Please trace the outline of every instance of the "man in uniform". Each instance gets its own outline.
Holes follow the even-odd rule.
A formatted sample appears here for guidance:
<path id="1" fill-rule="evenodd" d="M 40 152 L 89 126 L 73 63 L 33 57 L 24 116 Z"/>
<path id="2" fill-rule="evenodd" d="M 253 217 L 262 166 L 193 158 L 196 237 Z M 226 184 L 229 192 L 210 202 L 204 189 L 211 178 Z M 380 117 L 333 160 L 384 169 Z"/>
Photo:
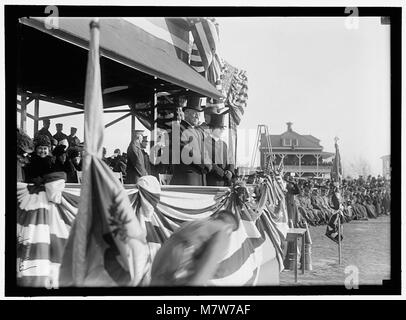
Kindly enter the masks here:
<path id="1" fill-rule="evenodd" d="M 180 121 L 179 133 L 173 132 L 174 136 L 172 141 L 172 145 L 175 155 L 172 159 L 173 169 L 173 177 L 171 181 L 171 185 L 187 185 L 202 186 L 206 185 L 206 174 L 212 170 L 212 166 L 210 163 L 210 159 L 203 146 L 204 140 L 203 135 L 201 130 L 197 128 L 199 123 L 199 113 L 203 111 L 199 103 L 200 97 L 192 96 L 188 98 L 186 107 L 183 108 L 184 112 L 184 120 Z M 178 143 L 175 147 L 174 143 Z"/>
<path id="2" fill-rule="evenodd" d="M 68 140 L 68 136 L 62 132 L 63 128 L 63 124 L 61 123 L 57 123 L 56 126 L 56 134 L 52 137 L 57 140 L 58 144 L 59 142 L 60 141 L 66 139 Z"/>
<path id="3" fill-rule="evenodd" d="M 41 135 L 43 135 L 48 136 L 48 137 L 52 143 L 53 137 L 49 130 L 50 124 L 50 119 L 47 118 L 43 120 L 43 128 L 42 128 L 36 133 L 34 138 L 36 138 Z"/>
<path id="4" fill-rule="evenodd" d="M 145 167 L 144 156 L 142 152 L 141 145 L 143 138 L 143 130 L 135 130 L 132 135 L 132 139 L 127 150 L 127 161 L 126 184 L 136 184 L 140 177 L 148 175 Z"/>
<path id="5" fill-rule="evenodd" d="M 212 166 L 212 170 L 206 175 L 207 185 L 210 186 L 230 186 L 232 178 L 234 177 L 234 171 L 235 169 L 233 164 L 229 163 L 228 158 L 228 152 L 227 145 L 221 138 L 225 128 L 224 121 L 225 114 L 212 113 L 210 116 L 210 122 L 207 124 L 210 129 L 210 136 L 205 138 L 205 147 L 209 153 Z"/>
<path id="6" fill-rule="evenodd" d="M 71 127 L 71 132 L 67 139 L 69 144 L 69 146 L 70 148 L 79 147 L 80 143 L 80 139 L 76 136 L 77 130 L 77 128 L 73 127 Z"/>

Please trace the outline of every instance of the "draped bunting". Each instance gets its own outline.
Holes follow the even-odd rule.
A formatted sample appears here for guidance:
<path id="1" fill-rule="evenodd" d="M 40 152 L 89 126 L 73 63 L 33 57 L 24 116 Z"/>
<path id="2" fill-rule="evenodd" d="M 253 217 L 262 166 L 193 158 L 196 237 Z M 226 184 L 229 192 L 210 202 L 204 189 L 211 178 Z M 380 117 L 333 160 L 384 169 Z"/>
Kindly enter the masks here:
<path id="1" fill-rule="evenodd" d="M 217 90 L 222 91 L 222 82 L 223 62 L 219 53 L 219 30 L 218 25 L 214 18 L 193 18 L 188 19 L 191 26 L 191 32 L 193 37 L 193 41 L 190 58 L 190 65 L 199 73 L 206 78 L 209 82 L 215 86 Z M 209 107 L 213 107 L 224 108 L 224 102 L 213 99 L 208 99 L 206 106 Z"/>
<path id="2" fill-rule="evenodd" d="M 162 243 L 185 222 L 205 218 L 224 208 L 229 208 L 241 219 L 240 227 L 231 234 L 231 244 L 215 275 L 209 284 L 214 286 L 243 285 L 256 285 L 262 265 L 273 259 L 277 258 L 281 270 L 283 269 L 282 248 L 281 243 L 286 234 L 287 222 L 287 212 L 283 201 L 273 202 L 275 191 L 268 191 L 270 181 L 261 185 L 257 200 L 253 199 L 244 186 L 238 184 L 231 188 L 223 187 L 163 186 L 161 191 L 157 188 L 156 178 L 149 176 L 142 178 L 148 182 L 126 189 L 130 208 L 146 236 L 145 248 L 137 251 L 133 257 L 129 256 L 127 261 L 122 260 L 121 263 L 144 264 L 136 268 L 144 273 L 138 277 L 143 279 L 136 283 L 132 282 L 130 277 L 115 277 L 113 268 L 108 272 L 105 264 L 106 254 L 101 250 L 90 250 L 86 260 L 89 272 L 83 281 L 85 286 L 119 286 L 138 285 L 145 286 L 149 285 L 152 262 Z M 39 197 L 29 191 L 27 184 L 19 183 L 17 187 L 19 191 L 19 208 L 17 212 L 19 224 L 17 236 L 26 238 L 25 243 L 35 243 L 40 238 L 47 238 L 48 247 L 44 249 L 46 253 L 40 258 L 47 263 L 37 264 L 35 269 L 27 273 L 17 272 L 19 278 L 26 278 L 21 283 L 28 286 L 44 286 L 48 278 L 53 281 L 54 286 L 58 286 L 58 274 L 60 286 L 73 285 L 68 271 L 58 270 L 64 255 L 64 263 L 71 263 L 68 259 L 72 254 L 66 243 L 67 239 L 75 237 L 75 228 L 70 228 L 76 215 L 80 196 L 80 189 L 72 185 L 61 192 L 61 204 L 50 204 L 44 191 Z M 19 251 L 18 261 L 35 261 L 38 250 L 32 246 L 26 246 L 24 250 Z M 102 214 L 93 216 L 90 237 L 98 237 L 95 233 L 104 234 L 103 228 L 97 227 L 104 219 Z M 25 225 L 29 225 L 28 229 L 21 228 Z"/>
<path id="3" fill-rule="evenodd" d="M 248 80 L 246 71 L 237 69 L 228 63 L 224 61 L 223 84 L 223 89 L 227 98 L 225 104 L 230 110 L 230 127 L 233 128 L 237 127 L 240 123 L 246 107 L 248 99 Z"/>
<path id="4" fill-rule="evenodd" d="M 54 182 L 48 183 L 44 187 L 40 188 L 29 187 L 26 183 L 17 183 L 17 197 L 18 201 L 17 214 L 17 282 L 19 286 L 40 287 L 58 287 L 59 270 L 66 243 L 74 220 L 76 215 L 79 197 L 70 195 L 69 193 L 62 192 L 61 184 L 65 185 L 63 180 L 59 180 Z M 55 195 L 58 194 L 59 202 L 50 202 L 51 198 L 47 195 Z M 51 194 L 46 192 L 46 188 L 52 190 Z"/>

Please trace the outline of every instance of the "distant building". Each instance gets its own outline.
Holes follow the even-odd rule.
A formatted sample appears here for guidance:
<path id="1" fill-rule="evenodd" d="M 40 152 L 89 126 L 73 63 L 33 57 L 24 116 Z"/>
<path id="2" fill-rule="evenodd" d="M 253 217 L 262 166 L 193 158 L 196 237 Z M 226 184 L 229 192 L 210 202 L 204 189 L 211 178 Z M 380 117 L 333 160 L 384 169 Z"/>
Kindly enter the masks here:
<path id="1" fill-rule="evenodd" d="M 391 160 L 390 155 L 386 155 L 381 157 L 382 161 L 382 174 L 386 179 L 390 179 L 391 175 Z"/>
<path id="2" fill-rule="evenodd" d="M 308 177 L 329 178 L 332 164 L 332 158 L 336 153 L 324 152 L 319 139 L 311 135 L 302 135 L 292 130 L 292 122 L 287 122 L 287 131 L 279 135 L 269 135 L 272 148 L 272 154 L 277 165 L 283 162 L 284 170 L 285 173 L 293 173 L 298 177 Z M 265 169 L 270 157 L 266 136 L 262 133 L 260 148 L 261 157 L 260 161 L 261 169 Z"/>

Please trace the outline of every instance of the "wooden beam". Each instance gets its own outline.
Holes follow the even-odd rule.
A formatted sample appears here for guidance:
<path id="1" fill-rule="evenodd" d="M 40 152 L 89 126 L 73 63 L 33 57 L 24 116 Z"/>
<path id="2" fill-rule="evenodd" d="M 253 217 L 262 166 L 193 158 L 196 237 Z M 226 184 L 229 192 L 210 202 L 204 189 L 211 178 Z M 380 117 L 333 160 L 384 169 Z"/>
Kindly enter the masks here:
<path id="1" fill-rule="evenodd" d="M 105 125 L 105 128 L 107 128 L 112 125 L 126 118 L 131 115 L 131 112 L 127 113 L 126 115 L 122 116 L 121 117 L 116 119 Z"/>
<path id="2" fill-rule="evenodd" d="M 38 131 L 39 123 L 39 100 L 37 97 L 35 100 L 34 111 L 34 115 L 35 119 L 34 120 L 34 137 Z"/>
<path id="3" fill-rule="evenodd" d="M 45 101 L 49 102 L 66 106 L 71 107 L 78 109 L 84 109 L 84 105 L 82 104 L 75 103 L 73 102 L 60 99 L 58 99 L 41 94 L 32 94 L 33 97 Z"/>
<path id="4" fill-rule="evenodd" d="M 119 110 L 104 110 L 104 113 L 113 113 L 128 112 L 132 110 L 128 109 L 121 109 Z"/>
<path id="5" fill-rule="evenodd" d="M 35 121 L 36 120 L 35 116 L 28 113 L 27 112 L 26 116 L 29 117 L 29 118 L 34 120 Z"/>
<path id="6" fill-rule="evenodd" d="M 63 114 L 48 116 L 39 117 L 38 120 L 51 119 L 53 119 L 63 117 L 76 115 L 85 113 L 83 112 L 85 111 L 76 111 L 78 112 L 63 113 Z"/>
<path id="7" fill-rule="evenodd" d="M 29 97 L 26 99 L 26 105 L 27 105 L 32 102 L 35 98 L 31 96 L 27 96 Z"/>
<path id="8" fill-rule="evenodd" d="M 27 113 L 26 103 L 27 99 L 27 95 L 25 93 L 21 95 L 21 112 L 20 123 L 20 127 L 25 133 L 26 131 Z"/>

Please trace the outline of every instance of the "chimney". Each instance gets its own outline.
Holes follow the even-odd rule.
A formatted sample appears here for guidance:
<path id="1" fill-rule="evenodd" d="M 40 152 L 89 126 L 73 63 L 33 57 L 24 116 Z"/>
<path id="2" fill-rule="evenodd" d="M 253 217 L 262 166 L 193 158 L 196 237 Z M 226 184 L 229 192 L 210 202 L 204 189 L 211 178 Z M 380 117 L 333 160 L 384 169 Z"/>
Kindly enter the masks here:
<path id="1" fill-rule="evenodd" d="M 292 130 L 292 124 L 294 123 L 290 122 L 285 123 L 287 124 L 287 129 L 290 133 Z"/>

